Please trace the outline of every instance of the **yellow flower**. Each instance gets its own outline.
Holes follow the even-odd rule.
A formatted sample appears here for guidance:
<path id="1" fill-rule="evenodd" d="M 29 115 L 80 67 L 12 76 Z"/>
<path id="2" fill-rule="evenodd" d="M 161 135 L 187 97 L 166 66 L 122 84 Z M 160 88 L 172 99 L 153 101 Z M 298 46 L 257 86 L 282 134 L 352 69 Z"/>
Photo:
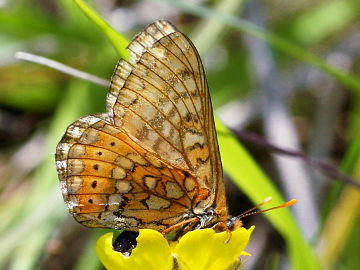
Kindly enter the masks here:
<path id="1" fill-rule="evenodd" d="M 108 270 L 141 270 L 145 269 L 150 270 L 170 270 L 177 266 L 179 270 L 226 270 L 239 264 L 239 255 L 251 255 L 243 251 L 247 245 L 254 227 L 253 225 L 250 229 L 240 228 L 232 232 L 230 241 L 226 242 L 229 238 L 229 233 L 226 232 L 216 233 L 211 229 L 204 229 L 192 231 L 186 234 L 178 241 L 169 243 L 159 232 L 148 229 L 142 229 L 137 239 L 137 246 L 132 251 L 131 256 L 126 256 L 119 252 L 113 250 L 112 241 L 113 235 L 112 231 L 100 237 L 97 242 L 96 247 L 97 254 L 100 260 Z"/>
<path id="2" fill-rule="evenodd" d="M 111 232 L 105 234 L 99 238 L 96 244 L 96 251 L 100 260 L 108 270 L 145 270 L 143 269 L 152 270 L 171 270 L 173 265 L 173 260 L 171 256 L 171 251 L 167 240 L 162 235 L 162 234 L 154 230 L 148 229 L 142 229 L 137 239 L 137 247 L 132 252 L 130 256 L 125 256 L 121 253 L 113 250 L 112 241 L 113 237 L 113 233 Z"/>
<path id="3" fill-rule="evenodd" d="M 251 233 L 255 227 L 253 226 L 248 230 L 242 227 L 232 232 L 230 240 L 227 242 L 230 234 L 226 232 L 216 233 L 211 229 L 205 229 L 192 231 L 184 235 L 174 249 L 173 253 L 179 264 L 180 269 L 187 270 L 216 270 L 227 269 L 232 265 L 237 262 L 239 255 L 249 255 L 244 250 L 249 240 Z"/>

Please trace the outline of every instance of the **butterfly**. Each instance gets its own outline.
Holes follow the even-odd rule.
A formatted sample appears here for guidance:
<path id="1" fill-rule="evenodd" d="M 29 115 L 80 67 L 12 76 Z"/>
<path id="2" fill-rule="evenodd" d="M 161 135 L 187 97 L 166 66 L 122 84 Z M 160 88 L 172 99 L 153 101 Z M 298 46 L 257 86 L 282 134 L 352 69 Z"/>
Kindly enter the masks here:
<path id="1" fill-rule="evenodd" d="M 56 149 L 56 163 L 62 194 L 70 212 L 78 222 L 88 227 L 100 227 L 134 231 L 144 228 L 154 229 L 174 239 L 191 230 L 210 227 L 218 231 L 229 230 L 241 226 L 241 220 L 228 219 L 223 175 L 208 86 L 200 56 L 190 39 L 167 21 L 159 20 L 149 25 L 135 37 L 128 47 L 130 54 L 129 60 L 120 59 L 114 71 L 106 101 L 107 113 L 89 115 L 79 119 L 69 126 Z"/>

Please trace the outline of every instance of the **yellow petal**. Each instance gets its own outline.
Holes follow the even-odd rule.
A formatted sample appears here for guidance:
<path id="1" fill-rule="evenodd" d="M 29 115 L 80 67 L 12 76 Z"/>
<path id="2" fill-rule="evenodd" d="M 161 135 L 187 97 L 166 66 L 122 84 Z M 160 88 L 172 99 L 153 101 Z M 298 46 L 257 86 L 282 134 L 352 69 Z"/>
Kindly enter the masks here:
<path id="1" fill-rule="evenodd" d="M 105 234 L 99 238 L 96 244 L 96 250 L 98 257 L 104 266 L 109 270 L 168 270 L 172 269 L 173 261 L 170 248 L 166 239 L 159 232 L 148 229 L 139 230 L 140 234 L 137 238 L 137 246 L 129 257 L 125 257 L 122 253 L 113 250 L 112 244 L 113 234 L 112 232 Z"/>
<path id="2" fill-rule="evenodd" d="M 240 228 L 232 232 L 230 241 L 226 243 L 229 237 L 229 233 L 227 232 L 216 233 L 211 229 L 196 230 L 186 234 L 180 239 L 173 252 L 179 263 L 180 269 L 185 270 L 225 270 L 236 262 L 239 256 L 243 253 L 252 232 L 255 227 L 253 225 L 250 229 Z"/>
<path id="3" fill-rule="evenodd" d="M 243 253 L 242 251 L 240 255 L 243 256 L 251 256 L 251 254 L 245 251 L 243 251 Z"/>

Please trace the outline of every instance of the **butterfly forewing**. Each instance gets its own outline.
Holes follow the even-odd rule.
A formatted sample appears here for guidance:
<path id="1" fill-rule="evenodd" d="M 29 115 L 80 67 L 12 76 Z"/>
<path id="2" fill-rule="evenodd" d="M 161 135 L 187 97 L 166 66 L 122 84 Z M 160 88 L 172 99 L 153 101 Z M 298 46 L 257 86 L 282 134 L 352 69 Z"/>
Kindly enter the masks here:
<path id="1" fill-rule="evenodd" d="M 212 207 L 219 208 L 222 216 L 227 216 L 225 201 L 222 171 L 207 84 L 200 58 L 194 46 L 188 38 L 165 21 L 158 21 L 150 25 L 133 40 L 128 48 L 131 54 L 130 61 L 120 60 L 115 70 L 107 98 L 107 114 L 88 116 L 78 120 L 70 126 L 57 148 L 56 160 L 63 194 L 70 211 L 79 222 L 90 227 L 105 227 L 127 229 L 150 228 L 162 231 L 186 220 L 190 213 L 201 214 Z"/>

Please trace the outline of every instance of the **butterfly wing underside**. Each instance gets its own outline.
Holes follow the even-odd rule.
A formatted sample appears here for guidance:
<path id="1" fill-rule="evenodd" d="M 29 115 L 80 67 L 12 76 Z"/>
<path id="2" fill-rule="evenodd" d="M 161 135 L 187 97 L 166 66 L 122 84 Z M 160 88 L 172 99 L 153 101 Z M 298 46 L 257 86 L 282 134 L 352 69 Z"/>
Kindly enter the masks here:
<path id="1" fill-rule="evenodd" d="M 107 114 L 88 116 L 78 120 L 70 126 L 57 148 L 56 160 L 63 194 L 70 210 L 78 222 L 90 227 L 105 227 L 126 229 L 145 228 L 153 228 L 161 231 L 183 221 L 188 210 L 200 215 L 205 209 L 215 206 L 223 211 L 222 215 L 226 216 L 226 212 L 223 177 L 207 83 L 199 55 L 191 41 L 166 21 L 157 21 L 138 34 L 128 47 L 131 54 L 130 61 L 120 60 L 115 70 L 107 98 Z"/>

